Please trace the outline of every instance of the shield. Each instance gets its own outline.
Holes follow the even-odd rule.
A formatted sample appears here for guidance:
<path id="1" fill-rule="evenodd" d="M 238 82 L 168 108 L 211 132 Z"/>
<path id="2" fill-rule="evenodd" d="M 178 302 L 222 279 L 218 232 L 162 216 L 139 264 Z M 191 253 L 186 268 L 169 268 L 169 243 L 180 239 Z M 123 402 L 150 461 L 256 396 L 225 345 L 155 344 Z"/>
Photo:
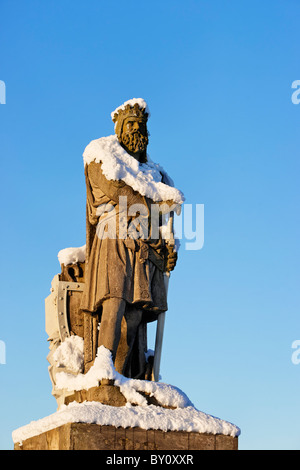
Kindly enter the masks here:
<path id="1" fill-rule="evenodd" d="M 45 320 L 46 332 L 48 335 L 49 347 L 50 351 L 47 358 L 50 365 L 48 369 L 52 385 L 52 393 L 56 399 L 59 405 L 63 404 L 66 396 L 75 393 L 56 389 L 56 374 L 63 371 L 70 373 L 74 373 L 62 365 L 58 364 L 54 357 L 58 347 L 68 338 L 74 334 L 83 338 L 84 334 L 84 316 L 80 309 L 81 296 L 84 286 L 84 263 L 75 263 L 77 264 L 67 266 L 61 265 L 62 268 L 61 273 L 54 276 L 51 286 L 50 294 L 45 300 Z"/>

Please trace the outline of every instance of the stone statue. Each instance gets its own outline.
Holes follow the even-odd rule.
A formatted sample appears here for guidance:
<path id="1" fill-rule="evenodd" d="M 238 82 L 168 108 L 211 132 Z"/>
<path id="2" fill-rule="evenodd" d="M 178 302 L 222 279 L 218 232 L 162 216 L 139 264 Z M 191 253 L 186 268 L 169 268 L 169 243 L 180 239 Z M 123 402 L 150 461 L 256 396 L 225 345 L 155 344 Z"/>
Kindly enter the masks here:
<path id="1" fill-rule="evenodd" d="M 146 364 L 147 335 L 146 328 L 147 323 L 157 319 L 158 314 L 167 310 L 167 300 L 163 277 L 164 272 L 173 270 L 176 264 L 177 253 L 173 245 L 164 240 L 160 230 L 152 230 L 154 212 L 162 220 L 162 214 L 176 208 L 181 201 L 182 195 L 174 188 L 168 194 L 177 196 L 177 200 L 156 198 L 155 190 L 152 197 L 144 191 L 143 185 L 132 187 L 126 171 L 130 174 L 131 163 L 143 169 L 145 174 L 150 171 L 147 156 L 148 135 L 147 124 L 149 113 L 146 104 L 142 99 L 128 101 L 112 114 L 116 135 L 94 141 L 85 150 L 85 173 L 87 193 L 87 228 L 85 286 L 82 297 L 81 308 L 85 315 L 90 315 L 87 319 L 89 334 L 84 336 L 85 344 L 85 370 L 87 371 L 93 362 L 98 347 L 103 345 L 111 351 L 116 370 L 127 377 L 145 378 Z M 108 169 L 105 175 L 105 166 L 112 165 L 111 156 L 119 153 L 125 164 L 125 177 L 121 179 L 112 179 Z M 113 233 L 107 235 L 104 228 L 108 219 L 108 214 L 105 208 L 112 212 L 116 222 Z M 162 184 L 168 189 L 170 182 L 165 172 L 154 169 L 161 177 L 155 182 Z M 101 148 L 95 151 L 96 143 Z M 134 206 L 141 210 L 135 213 Z M 121 206 L 125 199 L 125 207 Z M 109 151 L 105 150 L 110 145 Z"/>
<path id="2" fill-rule="evenodd" d="M 173 226 L 174 213 L 179 213 L 184 198 L 162 167 L 151 160 L 147 152 L 149 108 L 141 98 L 127 101 L 112 113 L 116 134 L 94 140 L 88 144 L 83 153 L 86 187 L 86 244 L 78 248 L 67 248 L 57 253 L 62 271 L 52 279 L 50 295 L 45 299 L 46 327 L 50 351 L 47 357 L 50 364 L 48 369 L 52 384 L 52 393 L 58 404 L 57 412 L 43 419 L 14 431 L 15 449 L 58 450 L 171 450 L 236 449 L 239 429 L 232 424 L 198 411 L 183 391 L 167 383 L 159 383 L 159 367 L 164 320 L 167 309 L 168 279 L 177 262 L 178 245 Z M 154 355 L 150 353 L 147 343 L 147 324 L 157 320 L 157 330 Z"/>
<path id="3" fill-rule="evenodd" d="M 111 114 L 115 127 L 115 134 L 94 140 L 87 145 L 83 154 L 86 186 L 86 245 L 79 248 L 66 248 L 58 254 L 62 272 L 54 277 L 50 296 L 46 300 L 46 330 L 49 336 L 50 350 L 48 357 L 50 363 L 49 372 L 53 386 L 52 392 L 59 404 L 64 403 L 75 393 L 57 387 L 57 374 L 61 372 L 87 375 L 94 363 L 101 345 L 111 352 L 113 363 L 116 371 L 126 377 L 158 381 L 157 364 L 159 354 L 149 354 L 147 342 L 147 323 L 158 320 L 158 327 L 163 324 L 164 312 L 168 310 L 166 283 L 167 274 L 174 269 L 177 261 L 177 245 L 170 222 L 174 212 L 179 213 L 184 197 L 161 166 L 151 160 L 147 152 L 149 134 L 147 128 L 149 109 L 143 98 L 126 101 Z M 71 364 L 63 358 L 66 347 L 70 347 Z"/>

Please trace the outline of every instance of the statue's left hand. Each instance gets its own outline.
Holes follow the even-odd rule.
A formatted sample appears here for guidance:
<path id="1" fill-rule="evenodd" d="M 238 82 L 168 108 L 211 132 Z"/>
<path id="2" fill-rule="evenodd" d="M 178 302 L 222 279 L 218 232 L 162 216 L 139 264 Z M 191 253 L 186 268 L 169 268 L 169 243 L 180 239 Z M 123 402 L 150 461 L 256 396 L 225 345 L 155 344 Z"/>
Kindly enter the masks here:
<path id="1" fill-rule="evenodd" d="M 166 271 L 169 272 L 173 270 L 174 270 L 175 267 L 177 262 L 178 255 L 173 246 L 168 245 L 167 248 L 168 252 L 167 254 L 166 267 Z"/>

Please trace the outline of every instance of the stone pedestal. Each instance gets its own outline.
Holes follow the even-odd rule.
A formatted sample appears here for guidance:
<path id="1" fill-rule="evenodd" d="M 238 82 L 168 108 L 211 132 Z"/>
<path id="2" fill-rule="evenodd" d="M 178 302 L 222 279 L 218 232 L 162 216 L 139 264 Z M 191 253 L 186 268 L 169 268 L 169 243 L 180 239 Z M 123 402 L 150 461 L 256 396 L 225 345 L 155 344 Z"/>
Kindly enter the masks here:
<path id="1" fill-rule="evenodd" d="M 145 430 L 136 427 L 132 428 L 116 428 L 112 426 L 103 426 L 95 424 L 77 423 L 69 423 L 25 440 L 20 444 L 15 445 L 15 450 L 104 450 L 109 451 L 140 450 L 175 450 L 179 451 L 206 450 L 238 450 L 238 438 L 220 434 L 218 435 L 190 432 L 175 431 Z"/>

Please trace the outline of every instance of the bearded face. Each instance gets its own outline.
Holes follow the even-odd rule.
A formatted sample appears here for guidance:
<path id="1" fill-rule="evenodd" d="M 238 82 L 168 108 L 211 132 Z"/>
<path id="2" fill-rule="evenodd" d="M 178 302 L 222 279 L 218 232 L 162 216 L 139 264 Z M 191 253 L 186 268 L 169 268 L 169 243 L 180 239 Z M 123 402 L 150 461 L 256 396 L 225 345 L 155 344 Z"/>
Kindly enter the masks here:
<path id="1" fill-rule="evenodd" d="M 144 120 L 140 119 L 135 119 L 129 118 L 125 120 L 121 137 L 121 142 L 126 149 L 128 149 L 129 153 L 133 154 L 140 154 L 143 152 L 145 152 L 148 144 L 148 134 L 146 124 Z"/>

